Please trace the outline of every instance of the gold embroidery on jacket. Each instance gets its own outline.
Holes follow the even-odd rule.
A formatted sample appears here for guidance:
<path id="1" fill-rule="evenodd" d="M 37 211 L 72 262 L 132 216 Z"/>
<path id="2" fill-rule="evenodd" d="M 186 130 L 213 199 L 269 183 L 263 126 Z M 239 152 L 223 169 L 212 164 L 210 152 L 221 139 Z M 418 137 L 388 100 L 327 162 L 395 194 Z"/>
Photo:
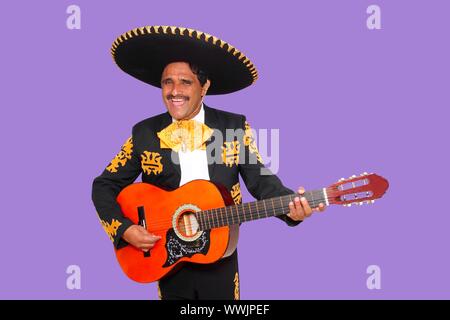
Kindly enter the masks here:
<path id="1" fill-rule="evenodd" d="M 224 146 L 222 146 L 222 157 L 223 163 L 227 166 L 231 167 L 235 164 L 236 165 L 238 165 L 239 161 L 239 157 L 240 147 L 239 141 L 233 141 L 231 142 L 224 142 Z"/>
<path id="2" fill-rule="evenodd" d="M 234 292 L 234 298 L 235 300 L 239 300 L 240 299 L 240 295 L 239 280 L 238 272 L 236 272 L 234 280 L 235 287 Z"/>
<path id="3" fill-rule="evenodd" d="M 117 234 L 117 232 L 118 228 L 123 224 L 114 218 L 111 222 L 111 224 L 103 220 L 101 220 L 101 223 L 105 231 L 108 235 L 111 241 L 114 242 L 114 238 Z"/>
<path id="4" fill-rule="evenodd" d="M 251 127 L 247 121 L 245 121 L 245 132 L 243 140 L 244 140 L 244 145 L 248 147 L 250 152 L 256 155 L 257 161 L 263 164 L 263 160 L 258 150 L 256 142 L 253 136 Z"/>
<path id="5" fill-rule="evenodd" d="M 232 186 L 231 191 L 231 195 L 233 200 L 235 204 L 239 204 L 242 203 L 242 198 L 241 193 L 240 186 L 239 182 Z"/>
<path id="6" fill-rule="evenodd" d="M 156 175 L 161 173 L 163 169 L 163 166 L 161 162 L 162 157 L 158 152 L 154 152 L 144 151 L 141 157 L 142 158 L 141 163 L 142 171 L 148 175 L 154 174 Z"/>
<path id="7" fill-rule="evenodd" d="M 121 149 L 121 150 L 115 157 L 107 167 L 106 170 L 112 173 L 116 173 L 119 166 L 125 166 L 126 162 L 131 159 L 132 152 L 133 150 L 133 146 L 132 137 L 130 137 L 124 144 Z"/>
<path id="8" fill-rule="evenodd" d="M 158 280 L 157 286 L 157 290 L 159 299 L 162 300 L 162 295 L 160 287 L 160 284 Z"/>

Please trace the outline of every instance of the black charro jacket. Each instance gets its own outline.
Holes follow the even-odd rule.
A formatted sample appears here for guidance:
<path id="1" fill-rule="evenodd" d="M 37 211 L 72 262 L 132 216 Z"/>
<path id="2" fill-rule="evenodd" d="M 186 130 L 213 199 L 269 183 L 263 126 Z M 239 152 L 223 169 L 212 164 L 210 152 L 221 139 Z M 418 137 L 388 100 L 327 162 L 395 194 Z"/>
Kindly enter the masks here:
<path id="1" fill-rule="evenodd" d="M 178 188 L 181 177 L 179 162 L 171 159 L 177 160 L 178 154 L 170 149 L 160 147 L 160 141 L 156 134 L 172 123 L 171 115 L 167 112 L 139 122 L 132 128 L 132 135 L 101 175 L 93 179 L 92 198 L 103 227 L 117 249 L 127 244 L 121 237 L 125 230 L 134 223 L 124 217 L 116 200 L 117 196 L 123 188 L 132 183 L 142 174 L 142 181 L 170 190 Z M 266 170 L 257 149 L 245 116 L 227 112 L 204 106 L 205 116 L 205 124 L 215 130 L 215 134 L 207 143 L 208 168 L 211 181 L 222 185 L 230 192 L 235 203 L 241 203 L 239 179 L 240 174 L 248 190 L 255 199 L 259 200 L 294 193 L 293 191 L 283 186 L 279 178 L 273 174 L 261 174 L 261 169 Z M 214 144 L 216 129 L 222 133 L 223 145 L 222 152 L 227 154 L 215 155 Z M 234 138 L 234 144 L 227 141 L 226 129 L 240 129 L 246 134 Z M 285 215 L 277 216 L 291 226 L 299 224 Z M 226 160 L 217 162 L 211 159 L 225 159 L 221 157 L 226 155 Z M 238 162 L 236 155 L 240 156 Z"/>

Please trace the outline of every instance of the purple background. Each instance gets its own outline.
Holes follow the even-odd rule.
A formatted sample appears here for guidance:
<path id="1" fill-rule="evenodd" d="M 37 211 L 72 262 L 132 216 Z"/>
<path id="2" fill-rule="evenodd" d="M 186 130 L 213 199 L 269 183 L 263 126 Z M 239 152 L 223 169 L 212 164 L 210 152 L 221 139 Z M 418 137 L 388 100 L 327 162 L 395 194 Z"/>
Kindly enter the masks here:
<path id="1" fill-rule="evenodd" d="M 371 206 L 345 208 L 334 206 L 322 214 L 317 214 L 297 228 L 289 228 L 275 218 L 242 225 L 239 246 L 242 299 L 395 299 L 450 298 L 449 217 L 446 206 L 448 173 L 449 41 L 449 1 L 233 1 L 218 2 L 204 1 L 82 1 L 73 1 L 15 1 L 2 4 L 1 84 L 2 190 L 0 298 L 55 299 L 157 299 L 155 284 L 135 284 L 123 274 L 116 262 L 110 241 L 102 229 L 90 198 L 92 180 L 103 170 L 129 135 L 133 124 L 145 118 L 165 111 L 159 91 L 128 76 L 115 66 L 109 52 L 111 44 L 118 35 L 135 27 L 149 25 L 179 25 L 201 30 L 228 41 L 250 57 L 259 70 L 259 79 L 253 86 L 235 94 L 207 98 L 206 103 L 217 108 L 245 114 L 253 128 L 280 128 L 280 177 L 287 186 L 314 189 L 329 185 L 338 179 L 366 171 L 379 173 L 390 180 L 390 188 L 385 197 Z M 65 9 L 71 4 L 80 5 L 82 14 L 82 30 L 67 30 Z M 380 5 L 382 12 L 382 30 L 368 30 L 366 8 L 371 4 Z M 81 267 L 81 290 L 68 290 L 66 268 L 73 263 Z M 366 268 L 373 264 L 381 266 L 381 290 L 368 290 Z M 245 192 L 244 202 L 253 199 Z"/>

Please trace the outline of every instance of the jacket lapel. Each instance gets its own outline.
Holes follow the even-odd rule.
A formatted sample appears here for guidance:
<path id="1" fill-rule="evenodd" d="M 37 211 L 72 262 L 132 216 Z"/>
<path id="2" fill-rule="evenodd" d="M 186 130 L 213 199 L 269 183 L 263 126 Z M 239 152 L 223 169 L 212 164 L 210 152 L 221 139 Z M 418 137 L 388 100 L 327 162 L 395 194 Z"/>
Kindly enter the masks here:
<path id="1" fill-rule="evenodd" d="M 224 129 L 220 124 L 219 119 L 215 110 L 215 109 L 209 107 L 204 104 L 205 116 L 205 123 L 209 128 L 214 129 L 216 135 L 219 130 L 223 135 Z M 206 150 L 207 154 L 208 168 L 209 176 L 211 181 L 215 181 L 215 177 L 214 175 L 216 166 L 216 162 L 214 159 L 216 155 L 215 154 L 216 150 L 214 150 L 214 143 L 212 143 L 214 139 L 210 139 L 206 143 Z"/>

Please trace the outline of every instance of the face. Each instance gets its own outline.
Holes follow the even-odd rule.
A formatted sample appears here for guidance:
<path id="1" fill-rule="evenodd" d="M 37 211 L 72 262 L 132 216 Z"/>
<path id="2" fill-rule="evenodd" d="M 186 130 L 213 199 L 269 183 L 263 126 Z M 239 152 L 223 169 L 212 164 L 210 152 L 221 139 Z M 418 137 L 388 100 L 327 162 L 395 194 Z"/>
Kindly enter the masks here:
<path id="1" fill-rule="evenodd" d="M 200 110 L 202 100 L 208 89 L 210 84 L 209 79 L 203 87 L 202 87 L 196 75 L 191 70 L 188 63 L 182 62 L 175 62 L 167 65 L 162 73 L 161 82 L 163 101 L 172 117 L 177 120 L 185 120 L 193 118 Z"/>

